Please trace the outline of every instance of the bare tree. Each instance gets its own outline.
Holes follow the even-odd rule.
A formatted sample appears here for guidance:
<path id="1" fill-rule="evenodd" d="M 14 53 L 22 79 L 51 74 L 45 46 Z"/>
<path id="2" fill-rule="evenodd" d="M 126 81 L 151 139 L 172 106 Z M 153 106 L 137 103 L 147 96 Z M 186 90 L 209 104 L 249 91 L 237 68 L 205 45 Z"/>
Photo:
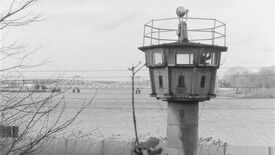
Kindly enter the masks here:
<path id="1" fill-rule="evenodd" d="M 20 72 L 17 70 L 36 66 L 44 63 L 39 63 L 31 66 L 24 63 L 26 58 L 36 50 L 26 52 L 20 57 L 17 56 L 26 51 L 26 45 L 18 45 L 14 42 L 7 45 L 1 45 L 0 52 L 1 57 L 0 60 L 1 65 L 0 72 L 1 79 L 0 98 L 0 132 L 3 132 L 5 127 L 19 127 L 18 136 L 14 129 L 10 131 L 13 136 L 5 136 L 0 134 L 0 150 L 1 154 L 35 154 L 43 150 L 51 141 L 53 136 L 68 127 L 86 107 L 90 105 L 96 94 L 91 98 L 86 101 L 67 118 L 62 118 L 66 112 L 66 104 L 64 94 L 71 87 L 63 87 L 63 90 L 57 91 L 60 83 L 62 83 L 62 79 L 58 78 L 55 80 L 49 80 L 48 83 L 51 83 L 53 91 L 45 92 L 39 92 L 39 90 L 28 87 L 28 82 Z M 35 22 L 40 21 L 43 14 L 35 12 L 34 6 L 39 0 L 1 0 L 0 31 L 15 26 L 21 26 Z M 17 73 L 21 79 L 17 79 L 17 83 L 13 80 L 3 77 L 7 71 L 12 71 Z M 5 64 L 6 60 L 11 58 L 15 59 L 16 63 L 10 66 Z"/>
<path id="2" fill-rule="evenodd" d="M 268 68 L 262 68 L 258 71 L 258 75 L 260 75 L 262 76 L 259 76 L 258 81 L 258 87 L 263 88 L 271 88 L 275 86 L 275 77 L 274 79 L 275 73 L 275 67 L 272 67 Z"/>
<path id="3" fill-rule="evenodd" d="M 222 86 L 227 87 L 234 88 L 237 94 L 238 93 L 244 93 L 246 97 L 247 96 L 252 93 L 257 96 L 256 94 L 260 96 L 268 96 L 269 92 L 268 94 L 269 91 L 272 97 L 274 93 L 272 93 L 275 84 L 275 80 L 274 78 L 275 74 L 275 70 L 274 67 L 263 67 L 258 70 L 253 72 L 248 70 L 244 68 L 232 68 L 228 70 L 225 74 L 225 75 L 219 82 Z M 260 94 L 261 89 L 270 89 L 267 92 L 261 94 L 267 94 L 265 95 L 260 95 L 261 93 Z M 258 91 L 260 92 L 255 94 Z"/>
<path id="4" fill-rule="evenodd" d="M 3 6 L 5 6 L 4 10 L 1 11 L 0 23 L 1 23 L 0 29 L 2 30 L 7 27 L 14 26 L 20 26 L 35 22 L 40 21 L 42 16 L 42 14 L 40 13 L 34 13 L 34 10 L 31 8 L 35 5 L 34 4 L 38 2 L 38 0 L 4 0 L 1 2 Z"/>
<path id="5" fill-rule="evenodd" d="M 240 88 L 239 83 L 240 85 L 242 78 L 241 80 L 241 75 L 243 71 L 243 69 L 241 68 L 232 68 L 226 72 L 225 75 L 227 79 L 226 80 L 229 85 L 233 88 L 234 88 L 236 93 L 240 92 L 239 91 L 239 86 Z"/>

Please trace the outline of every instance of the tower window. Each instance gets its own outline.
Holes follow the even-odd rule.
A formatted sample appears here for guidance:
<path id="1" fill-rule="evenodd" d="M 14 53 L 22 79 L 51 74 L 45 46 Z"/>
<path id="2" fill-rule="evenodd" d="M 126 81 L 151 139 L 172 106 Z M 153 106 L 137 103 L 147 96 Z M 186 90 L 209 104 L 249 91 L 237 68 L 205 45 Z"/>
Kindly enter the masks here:
<path id="1" fill-rule="evenodd" d="M 161 75 L 159 77 L 159 88 L 163 88 L 163 79 Z"/>
<path id="2" fill-rule="evenodd" d="M 178 87 L 185 87 L 185 76 L 184 75 L 181 75 L 179 76 Z"/>
<path id="3" fill-rule="evenodd" d="M 216 65 L 216 64 L 215 60 L 216 62 L 215 53 L 202 53 L 202 55 L 200 57 L 200 64 L 203 65 Z"/>
<path id="4" fill-rule="evenodd" d="M 163 63 L 163 54 L 159 52 L 154 52 L 153 55 L 153 64 L 156 65 L 162 65 Z"/>
<path id="5" fill-rule="evenodd" d="M 200 88 L 204 88 L 205 86 L 206 76 L 201 76 Z"/>
<path id="6" fill-rule="evenodd" d="M 176 63 L 180 65 L 183 64 L 193 64 L 193 54 L 185 54 L 180 53 L 176 54 Z"/>

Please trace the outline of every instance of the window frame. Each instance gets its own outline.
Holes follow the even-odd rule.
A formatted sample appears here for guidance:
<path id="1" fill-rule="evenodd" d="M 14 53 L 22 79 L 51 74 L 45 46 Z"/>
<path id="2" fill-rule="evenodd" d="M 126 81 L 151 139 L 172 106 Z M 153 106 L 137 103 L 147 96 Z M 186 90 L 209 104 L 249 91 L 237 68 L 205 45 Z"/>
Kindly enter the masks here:
<path id="1" fill-rule="evenodd" d="M 198 62 L 199 66 L 216 66 L 220 65 L 218 63 L 218 59 L 217 61 L 218 57 L 218 53 L 216 52 L 201 52 L 199 55 Z M 201 57 L 204 55 L 206 54 L 206 57 L 208 53 L 209 54 L 211 55 L 211 58 L 209 59 L 210 60 L 210 64 L 205 63 L 204 65 L 202 62 L 200 61 L 202 61 Z M 204 60 L 206 61 L 204 62 L 208 61 L 209 60 Z M 211 63 L 214 62 L 214 64 Z"/>
<path id="2" fill-rule="evenodd" d="M 180 66 L 193 66 L 195 63 L 195 53 L 189 52 L 176 52 L 175 55 L 175 65 Z M 179 64 L 177 59 L 179 54 L 188 55 L 188 57 L 189 63 L 187 64 Z M 191 59 L 192 57 L 192 61 Z"/>
<path id="3" fill-rule="evenodd" d="M 159 88 L 162 89 L 163 89 L 163 77 L 164 76 L 160 75 L 158 77 L 159 84 Z"/>
<path id="4" fill-rule="evenodd" d="M 163 51 L 156 51 L 152 52 L 152 65 L 155 66 L 163 66 L 165 64 L 165 60 Z M 161 61 L 163 62 L 156 64 L 155 58 L 155 54 L 161 54 Z"/>
<path id="5" fill-rule="evenodd" d="M 185 88 L 186 87 L 185 80 L 185 75 L 179 75 L 178 78 L 178 87 L 181 88 Z M 183 85 L 180 84 L 184 83 L 183 84 Z M 181 80 L 182 79 L 184 80 Z M 183 81 L 183 82 L 182 83 L 182 81 Z"/>
<path id="6" fill-rule="evenodd" d="M 200 88 L 205 88 L 206 80 L 206 76 L 204 75 L 202 75 L 200 79 Z"/>

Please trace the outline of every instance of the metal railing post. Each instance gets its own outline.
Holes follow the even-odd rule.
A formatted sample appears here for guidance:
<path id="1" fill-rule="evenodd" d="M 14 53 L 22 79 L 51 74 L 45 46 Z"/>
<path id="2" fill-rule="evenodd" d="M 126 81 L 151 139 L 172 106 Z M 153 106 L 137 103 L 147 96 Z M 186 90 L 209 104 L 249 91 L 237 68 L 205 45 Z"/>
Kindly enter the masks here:
<path id="1" fill-rule="evenodd" d="M 214 26 L 212 30 L 212 45 L 214 45 L 215 41 L 214 37 L 215 39 L 215 32 L 216 22 L 216 18 L 214 21 Z"/>
<path id="2" fill-rule="evenodd" d="M 224 46 L 226 46 L 226 24 L 224 24 Z"/>
<path id="3" fill-rule="evenodd" d="M 144 25 L 143 34 L 143 47 L 145 44 L 145 30 L 146 24 Z"/>
<path id="4" fill-rule="evenodd" d="M 191 39 L 188 41 L 198 41 L 207 42 L 208 44 L 215 45 L 221 45 L 222 47 L 222 41 L 224 41 L 223 47 L 224 46 L 226 46 L 226 24 L 216 19 L 210 18 L 188 18 L 188 20 L 191 19 L 200 20 L 204 20 L 211 23 L 212 26 L 204 28 L 200 28 L 187 30 L 189 32 L 203 32 L 207 33 L 207 38 L 201 37 L 201 39 Z M 177 18 L 167 18 L 165 19 L 153 19 L 148 22 L 144 24 L 143 35 L 143 46 L 156 44 L 160 44 L 165 43 L 169 41 L 178 41 L 175 39 L 170 39 L 168 34 L 172 31 L 177 31 L 176 29 L 170 28 L 162 28 L 158 26 L 161 26 L 157 23 L 155 24 L 154 22 L 162 21 L 166 20 L 170 20 L 179 19 Z M 217 39 L 221 39 L 220 41 L 216 41 Z M 165 31 L 169 33 L 166 35 Z M 146 40 L 150 38 L 150 41 Z"/>
<path id="5" fill-rule="evenodd" d="M 153 35 L 152 37 L 153 33 L 153 19 L 151 22 L 151 39 L 150 37 L 151 41 L 150 39 L 150 45 L 152 45 L 152 39 Z"/>
<path id="6" fill-rule="evenodd" d="M 160 29 L 158 29 L 158 45 L 160 42 Z"/>

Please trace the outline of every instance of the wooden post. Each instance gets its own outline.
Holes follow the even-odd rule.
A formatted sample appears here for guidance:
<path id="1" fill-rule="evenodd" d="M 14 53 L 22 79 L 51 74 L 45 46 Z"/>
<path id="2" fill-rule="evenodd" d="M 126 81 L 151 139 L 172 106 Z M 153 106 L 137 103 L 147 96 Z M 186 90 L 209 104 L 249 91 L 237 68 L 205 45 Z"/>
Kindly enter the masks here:
<path id="1" fill-rule="evenodd" d="M 68 143 L 68 139 L 65 138 L 65 146 L 64 155 L 68 154 L 67 153 Z"/>
<path id="2" fill-rule="evenodd" d="M 227 143 L 224 143 L 223 148 L 223 155 L 226 155 L 227 149 Z"/>
<path id="3" fill-rule="evenodd" d="M 131 142 L 131 155 L 135 155 L 134 151 L 135 147 L 135 142 Z"/>
<path id="4" fill-rule="evenodd" d="M 135 72 L 135 68 L 137 67 L 132 66 L 131 70 L 132 72 L 132 78 L 131 76 L 132 82 L 132 109 L 133 117 L 134 127 L 136 140 L 137 144 L 139 144 L 137 130 L 136 121 L 135 112 L 134 97 L 135 83 L 134 84 Z"/>
<path id="5" fill-rule="evenodd" d="M 104 144 L 105 146 L 104 141 L 103 139 L 102 143 L 102 147 L 101 154 L 104 155 Z"/>
<path id="6" fill-rule="evenodd" d="M 141 60 L 135 67 L 134 65 L 130 68 L 129 69 L 132 73 L 132 78 L 131 76 L 132 82 L 132 106 L 133 118 L 135 133 L 136 140 L 136 144 L 139 145 L 139 143 L 137 131 L 136 119 L 135 114 L 134 98 L 135 82 L 134 84 L 135 75 L 137 72 L 145 66 L 145 64 L 139 67 L 139 66 L 141 62 Z M 137 68 L 138 67 L 140 68 Z"/>
<path id="7" fill-rule="evenodd" d="M 269 146 L 268 149 L 268 155 L 274 155 L 274 150 L 272 146 Z"/>

